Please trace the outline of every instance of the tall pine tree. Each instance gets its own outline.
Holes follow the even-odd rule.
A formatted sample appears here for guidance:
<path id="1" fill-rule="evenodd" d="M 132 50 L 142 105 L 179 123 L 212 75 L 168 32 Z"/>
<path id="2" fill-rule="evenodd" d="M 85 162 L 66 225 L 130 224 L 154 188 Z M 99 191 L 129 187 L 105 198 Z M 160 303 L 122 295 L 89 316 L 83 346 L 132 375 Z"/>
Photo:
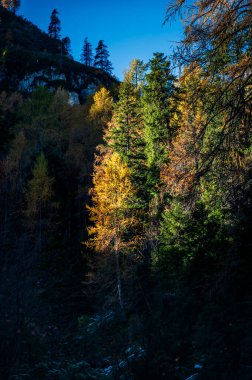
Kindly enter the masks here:
<path id="1" fill-rule="evenodd" d="M 59 39 L 60 37 L 61 25 L 60 20 L 58 16 L 59 12 L 58 13 L 57 9 L 53 9 L 52 13 L 51 14 L 50 25 L 49 23 L 48 32 L 49 36 L 54 39 Z"/>
<path id="2" fill-rule="evenodd" d="M 163 53 L 155 53 L 153 59 L 150 60 L 149 67 L 150 71 L 146 76 L 146 85 L 144 86 L 143 101 L 143 112 L 145 129 L 144 134 L 146 146 L 146 157 L 149 170 L 148 183 L 149 191 L 156 193 L 157 187 L 159 181 L 160 167 L 166 161 L 168 157 L 167 149 L 171 141 L 174 132 L 171 127 L 172 111 L 172 100 L 175 90 L 174 81 L 175 79 L 170 70 L 170 63 L 167 58 Z"/>
<path id="3" fill-rule="evenodd" d="M 92 46 L 90 42 L 88 41 L 87 36 L 84 41 L 84 43 L 81 56 L 81 60 L 84 64 L 84 65 L 88 66 L 92 66 L 93 62 L 93 57 Z"/>
<path id="4" fill-rule="evenodd" d="M 145 145 L 143 133 L 143 121 L 141 105 L 141 96 L 137 81 L 132 76 L 133 69 L 131 64 L 130 70 L 125 75 L 125 81 L 121 84 L 119 92 L 119 99 L 115 106 L 112 120 L 105 136 L 107 142 L 122 158 L 127 164 L 131 170 L 133 183 L 139 187 L 140 192 L 144 189 L 144 185 L 146 173 L 145 157 L 144 148 L 145 150 Z"/>
<path id="5" fill-rule="evenodd" d="M 145 76 L 147 68 L 147 65 L 141 60 L 137 59 L 133 59 L 130 65 L 130 66 L 129 70 L 125 73 L 125 81 L 132 83 L 132 84 L 135 88 L 139 88 L 143 86 L 145 80 Z"/>
<path id="6" fill-rule="evenodd" d="M 105 45 L 103 40 L 100 40 L 96 49 L 96 54 L 94 60 L 94 66 L 103 70 L 110 74 L 112 73 L 113 68 L 111 63 L 109 60 L 109 58 L 110 54 L 109 54 L 107 46 Z"/>

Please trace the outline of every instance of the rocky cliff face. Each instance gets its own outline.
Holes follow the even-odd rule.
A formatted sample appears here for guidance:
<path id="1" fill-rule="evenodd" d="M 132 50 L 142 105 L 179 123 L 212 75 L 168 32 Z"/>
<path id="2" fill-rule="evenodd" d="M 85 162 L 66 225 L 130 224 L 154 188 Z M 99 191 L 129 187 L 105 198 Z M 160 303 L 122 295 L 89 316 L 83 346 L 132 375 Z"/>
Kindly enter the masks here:
<path id="1" fill-rule="evenodd" d="M 22 93 L 28 94 L 33 92 L 38 86 L 47 87 L 49 90 L 54 91 L 59 87 L 65 88 L 69 94 L 69 104 L 74 105 L 79 104 L 89 96 L 94 94 L 98 86 L 103 85 L 102 81 L 97 80 L 95 77 L 89 76 L 84 73 L 75 74 L 73 71 L 69 76 L 59 70 L 55 67 L 51 66 L 51 67 L 31 73 L 26 73 L 21 80 L 17 80 L 17 90 Z M 2 78 L 4 78 L 3 72 L 2 74 Z M 0 77 L 0 82 L 1 84 L 1 75 Z"/>
<path id="2" fill-rule="evenodd" d="M 54 91 L 58 88 L 61 87 L 68 91 L 70 99 L 70 104 L 79 104 L 84 102 L 89 95 L 93 95 L 99 86 L 104 86 L 108 88 L 116 84 L 117 80 L 107 78 L 105 74 L 104 78 L 98 76 L 91 73 L 81 72 L 75 71 L 74 69 L 67 74 L 55 66 L 50 66 L 37 71 L 25 73 L 21 77 L 15 72 L 10 73 L 2 68 L 0 68 L 0 91 L 8 91 L 8 90 L 21 92 L 25 95 L 28 95 L 34 91 L 38 86 L 47 87 L 50 91 Z"/>
<path id="3" fill-rule="evenodd" d="M 55 44 L 49 36 L 40 30 L 34 25 L 28 21 L 7 11 L 0 7 L 0 91 L 5 91 L 9 92 L 18 91 L 28 96 L 37 86 L 43 86 L 54 92 L 59 86 L 69 92 L 69 100 L 70 104 L 78 104 L 84 102 L 88 95 L 92 94 L 96 91 L 97 87 L 103 86 L 110 88 L 117 84 L 117 80 L 105 72 L 96 68 L 88 67 L 61 54 L 55 48 Z"/>

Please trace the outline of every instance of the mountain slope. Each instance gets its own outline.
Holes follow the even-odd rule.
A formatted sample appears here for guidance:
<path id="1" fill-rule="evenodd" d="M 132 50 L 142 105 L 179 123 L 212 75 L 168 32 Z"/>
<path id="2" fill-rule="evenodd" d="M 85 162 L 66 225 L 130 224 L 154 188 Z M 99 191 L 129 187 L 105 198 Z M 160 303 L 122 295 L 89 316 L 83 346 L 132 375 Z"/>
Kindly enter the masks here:
<path id="1" fill-rule="evenodd" d="M 36 26 L 22 17 L 14 14 L 0 7 L 0 91 L 4 90 L 8 92 L 19 91 L 26 93 L 30 92 L 39 85 L 45 86 L 54 89 L 62 87 L 71 92 L 76 92 L 81 102 L 85 100 L 86 96 L 94 92 L 96 87 L 101 85 L 110 88 L 117 83 L 116 79 L 102 70 L 86 66 L 67 57 L 62 55 L 60 47 L 60 41 L 54 40 Z"/>

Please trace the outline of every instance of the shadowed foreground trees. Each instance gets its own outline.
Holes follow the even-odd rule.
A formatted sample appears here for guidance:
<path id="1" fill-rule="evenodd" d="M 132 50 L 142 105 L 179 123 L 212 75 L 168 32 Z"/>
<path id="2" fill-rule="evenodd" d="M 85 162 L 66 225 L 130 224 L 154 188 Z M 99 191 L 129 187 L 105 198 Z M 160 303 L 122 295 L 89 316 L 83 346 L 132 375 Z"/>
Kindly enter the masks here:
<path id="1" fill-rule="evenodd" d="M 35 225 L 37 219 L 38 223 L 39 239 L 39 244 L 41 244 L 42 238 L 42 228 L 46 226 L 42 227 L 43 221 L 49 222 L 48 210 L 49 208 L 49 202 L 51 201 L 53 194 L 53 178 L 50 177 L 48 171 L 48 163 L 43 153 L 41 153 L 38 157 L 35 163 L 32 173 L 32 179 L 28 182 L 26 198 L 27 202 L 27 209 L 26 211 L 30 221 L 34 221 Z"/>
<path id="2" fill-rule="evenodd" d="M 55 94 L 50 93 L 44 88 L 38 88 L 29 98 L 22 101 L 22 96 L 14 94 L 10 96 L 1 95 L 1 123 L 8 120 L 2 133 L 0 171 L 0 262 L 3 269 L 0 274 L 0 303 L 1 313 L 0 346 L 1 354 L 0 377 L 7 379 L 14 373 L 27 373 L 29 367 L 33 368 L 45 355 L 44 347 L 51 357 L 57 358 L 56 352 L 60 346 L 64 334 L 59 333 L 59 329 L 72 329 L 77 322 L 77 315 L 88 309 L 82 283 L 87 261 L 81 256 L 84 249 L 80 243 L 84 240 L 86 220 L 82 209 L 88 198 L 87 190 L 90 178 L 94 150 L 101 140 L 102 130 L 94 132 L 87 117 L 88 111 L 82 106 L 69 106 L 68 101 L 68 94 L 60 88 Z"/>

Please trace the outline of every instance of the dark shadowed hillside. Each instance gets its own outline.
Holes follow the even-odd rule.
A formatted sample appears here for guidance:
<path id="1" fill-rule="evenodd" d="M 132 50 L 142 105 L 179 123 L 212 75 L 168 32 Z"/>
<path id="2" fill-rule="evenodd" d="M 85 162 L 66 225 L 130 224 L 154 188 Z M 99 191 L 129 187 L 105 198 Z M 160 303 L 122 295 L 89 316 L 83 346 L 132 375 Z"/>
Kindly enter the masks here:
<path id="1" fill-rule="evenodd" d="M 0 90 L 14 91 L 19 90 L 25 93 L 29 92 L 38 85 L 44 85 L 56 89 L 60 86 L 66 89 L 70 92 L 75 92 L 82 102 L 88 95 L 93 94 L 97 86 L 113 87 L 118 82 L 114 78 L 105 72 L 99 69 L 87 66 L 75 61 L 64 54 L 61 41 L 50 38 L 47 34 L 27 20 L 8 11 L 0 6 L 0 45 L 1 57 Z"/>

